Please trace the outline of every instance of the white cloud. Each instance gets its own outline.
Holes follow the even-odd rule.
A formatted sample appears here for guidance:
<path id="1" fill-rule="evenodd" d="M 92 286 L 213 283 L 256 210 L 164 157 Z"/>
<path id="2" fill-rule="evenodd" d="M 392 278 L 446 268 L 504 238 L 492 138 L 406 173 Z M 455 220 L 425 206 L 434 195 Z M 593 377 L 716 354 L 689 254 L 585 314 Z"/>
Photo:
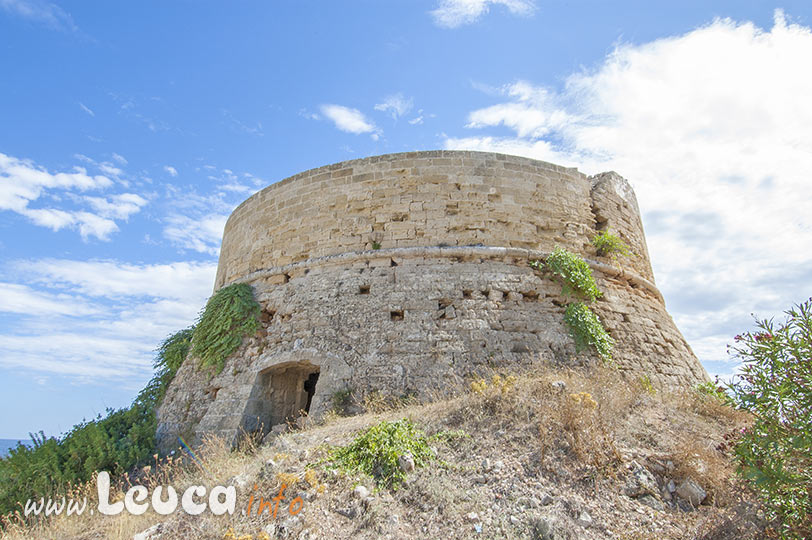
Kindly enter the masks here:
<path id="1" fill-rule="evenodd" d="M 529 156 L 590 171 L 616 170 L 631 180 L 638 195 L 658 283 L 677 322 L 704 361 L 724 362 L 728 359 L 721 344 L 752 324 L 749 314 L 772 316 L 809 296 L 812 271 L 812 205 L 810 140 L 812 136 L 812 72 L 800 68 L 812 55 L 812 32 L 810 28 L 787 23 L 779 10 L 770 31 L 723 18 L 688 33 L 640 45 L 620 45 L 596 69 L 569 76 L 561 92 L 520 82 L 502 88 L 503 102 L 471 112 L 467 123 L 470 129 L 510 128 L 515 136 L 488 135 L 446 139 L 445 147 L 497 151 Z"/>
<path id="2" fill-rule="evenodd" d="M 261 137 L 264 136 L 263 126 L 261 122 L 257 121 L 254 125 L 247 124 L 238 119 L 229 111 L 225 109 L 221 111 L 227 122 L 234 131 L 245 133 Z"/>
<path id="3" fill-rule="evenodd" d="M 489 12 L 490 5 L 501 5 L 514 15 L 529 16 L 535 11 L 535 3 L 531 0 L 440 0 L 439 7 L 430 13 L 439 27 L 454 28 L 464 25 L 473 23 Z"/>
<path id="4" fill-rule="evenodd" d="M 73 316 L 77 317 L 95 314 L 98 310 L 74 295 L 60 294 L 53 294 L 48 292 L 35 290 L 26 285 L 0 282 L 0 296 L 4 299 L 0 306 L 0 312 L 33 316 Z"/>
<path id="5" fill-rule="evenodd" d="M 89 175 L 84 167 L 74 167 L 73 173 L 52 173 L 28 160 L 20 159 L 0 153 L 0 210 L 9 210 L 24 216 L 37 225 L 50 228 L 55 231 L 65 228 L 77 229 L 85 240 L 94 237 L 104 241 L 119 229 L 112 217 L 127 218 L 147 202 L 135 194 L 114 194 L 107 207 L 117 206 L 117 212 L 100 212 L 96 214 L 80 208 L 32 208 L 30 204 L 49 195 L 53 200 L 55 190 L 65 191 L 71 200 L 86 201 L 96 209 L 105 199 L 97 197 L 78 197 L 74 193 L 106 189 L 114 185 L 109 176 L 117 177 L 124 172 L 108 163 L 98 164 L 87 156 L 77 155 L 77 159 L 93 164 L 108 175 Z"/>
<path id="6" fill-rule="evenodd" d="M 0 329 L 0 366 L 58 374 L 97 382 L 99 378 L 133 382 L 129 385 L 137 389 L 150 377 L 154 349 L 166 336 L 191 324 L 210 293 L 216 268 L 214 263 L 181 262 L 166 264 L 139 265 L 110 261 L 47 260 L 19 261 L 10 265 L 10 272 L 25 283 L 0 282 L 0 292 L 6 301 L 0 307 L 0 311 L 26 314 L 13 325 L 7 325 Z"/>
<path id="7" fill-rule="evenodd" d="M 164 229 L 164 236 L 179 247 L 217 256 L 225 224 L 229 215 L 210 215 L 198 217 L 191 217 L 187 215 L 174 215 L 167 218 L 167 225 Z"/>
<path id="8" fill-rule="evenodd" d="M 178 175 L 178 171 L 172 166 L 166 165 L 163 169 L 172 177 L 177 177 Z"/>
<path id="9" fill-rule="evenodd" d="M 112 156 L 113 160 L 117 162 L 122 165 L 127 165 L 128 163 L 127 159 L 124 157 L 116 153 L 113 153 Z"/>
<path id="10" fill-rule="evenodd" d="M 301 109 L 300 109 L 298 114 L 304 118 L 308 119 L 309 120 L 319 120 L 322 118 L 317 113 L 311 112 L 304 108 L 303 108 Z"/>
<path id="11" fill-rule="evenodd" d="M 0 8 L 15 15 L 57 30 L 65 30 L 76 31 L 77 29 L 71 16 L 61 8 L 55 4 L 40 0 L 0 0 Z"/>
<path id="12" fill-rule="evenodd" d="M 62 290 L 70 290 L 89 297 L 122 297 L 153 296 L 162 298 L 188 300 L 198 297 L 201 291 L 201 282 L 210 279 L 209 288 L 213 285 L 212 265 L 208 263 L 181 262 L 164 264 L 133 264 L 110 260 L 79 261 L 62 259 L 44 259 L 33 261 L 19 261 L 13 264 L 13 269 L 21 274 L 27 275 L 29 283 Z"/>
<path id="13" fill-rule="evenodd" d="M 339 105 L 331 104 L 321 105 L 320 109 L 323 115 L 332 121 L 339 130 L 350 133 L 357 134 L 371 133 L 374 140 L 377 139 L 381 131 L 358 110 Z"/>
<path id="14" fill-rule="evenodd" d="M 413 106 L 413 102 L 412 98 L 405 98 L 402 93 L 398 93 L 386 97 L 381 103 L 375 105 L 373 109 L 380 111 L 389 113 L 394 120 L 396 120 L 409 112 Z"/>
<path id="15" fill-rule="evenodd" d="M 139 195 L 131 193 L 123 193 L 107 198 L 89 196 L 84 198 L 100 216 L 125 220 L 131 215 L 139 212 L 142 207 L 146 205 L 148 201 Z"/>
<path id="16" fill-rule="evenodd" d="M 496 105 L 474 111 L 469 116 L 469 123 L 465 126 L 471 128 L 493 127 L 501 124 L 515 131 L 520 138 L 528 137 L 539 138 L 553 131 L 562 129 L 576 119 L 570 113 L 556 105 L 554 96 L 547 90 L 543 88 L 537 88 L 525 82 L 518 82 L 504 87 L 504 93 L 516 101 Z"/>
<path id="17" fill-rule="evenodd" d="M 92 117 L 95 117 L 95 112 L 85 105 L 83 103 L 79 102 L 79 107 L 86 113 Z"/>

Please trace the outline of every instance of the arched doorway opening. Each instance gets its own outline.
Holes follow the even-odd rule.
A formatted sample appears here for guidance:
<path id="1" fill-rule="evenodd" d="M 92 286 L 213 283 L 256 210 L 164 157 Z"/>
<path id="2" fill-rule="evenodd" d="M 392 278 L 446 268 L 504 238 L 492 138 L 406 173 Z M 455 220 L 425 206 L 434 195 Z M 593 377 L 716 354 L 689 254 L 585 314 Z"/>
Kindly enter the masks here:
<path id="1" fill-rule="evenodd" d="M 319 367 L 308 363 L 287 363 L 269 368 L 260 374 L 260 386 L 261 386 L 259 419 L 266 431 L 277 425 L 295 421 L 300 416 L 309 413 L 319 376 Z"/>

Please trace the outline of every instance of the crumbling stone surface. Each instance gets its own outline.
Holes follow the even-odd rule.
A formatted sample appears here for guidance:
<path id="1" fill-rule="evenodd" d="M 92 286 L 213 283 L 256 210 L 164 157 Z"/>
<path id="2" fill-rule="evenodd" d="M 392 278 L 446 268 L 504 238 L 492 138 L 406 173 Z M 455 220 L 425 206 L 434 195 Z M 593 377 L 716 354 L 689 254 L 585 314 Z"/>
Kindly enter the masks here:
<path id="1" fill-rule="evenodd" d="M 656 386 L 691 385 L 709 378 L 668 314 L 654 281 L 636 199 L 627 181 L 613 172 L 589 178 L 576 170 L 521 157 L 475 152 L 433 151 L 386 155 L 345 162 L 308 171 L 273 184 L 248 199 L 234 211 L 225 228 L 215 289 L 236 282 L 250 282 L 262 307 L 262 329 L 227 360 L 224 370 L 210 379 L 196 369 L 194 358 L 183 363 L 158 412 L 158 441 L 164 452 L 176 447 L 178 434 L 193 443 L 209 432 L 234 440 L 243 432 L 267 433 L 280 422 L 280 407 L 306 407 L 312 417 L 331 409 L 336 393 L 350 391 L 357 397 L 376 391 L 384 395 L 425 397 L 462 386 L 466 379 L 494 368 L 518 370 L 542 362 L 570 365 L 599 361 L 590 351 L 577 354 L 562 318 L 567 301 L 559 284 L 527 264 L 544 257 L 558 245 L 585 257 L 605 295 L 592 306 L 617 344 L 613 355 L 620 369 L 635 376 L 647 375 Z M 619 262 L 597 257 L 589 240 L 603 228 L 620 236 L 637 256 Z M 296 379 L 295 386 L 286 387 L 284 381 Z"/>

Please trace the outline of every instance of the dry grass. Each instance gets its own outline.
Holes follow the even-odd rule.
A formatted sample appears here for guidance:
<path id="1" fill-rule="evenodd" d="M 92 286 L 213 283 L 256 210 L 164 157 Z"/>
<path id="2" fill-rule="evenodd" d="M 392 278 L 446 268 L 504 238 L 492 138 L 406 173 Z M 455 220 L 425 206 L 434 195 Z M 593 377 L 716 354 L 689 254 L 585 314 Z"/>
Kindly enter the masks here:
<path id="1" fill-rule="evenodd" d="M 537 538 L 538 522 L 550 520 L 579 538 L 701 538 L 707 540 L 729 538 L 720 532 L 739 515 L 755 515 L 754 505 L 735 478 L 724 437 L 747 423 L 748 417 L 694 393 L 653 392 L 639 381 L 626 382 L 613 369 L 564 370 L 559 368 L 511 375 L 495 374 L 474 381 L 468 393 L 425 404 L 373 396 L 364 402 L 369 413 L 347 418 L 331 415 L 319 424 L 278 438 L 265 447 L 248 438 L 235 452 L 216 439 L 208 440 L 199 453 L 205 469 L 185 460 L 163 461 L 122 482 L 116 491 L 118 499 L 131 482 L 152 487 L 170 482 L 180 493 L 191 484 L 238 485 L 236 514 L 188 516 L 180 509 L 170 516 L 159 516 L 150 511 L 143 515 L 60 517 L 26 523 L 11 522 L 2 538 L 69 538 L 122 540 L 163 521 L 162 540 L 179 538 L 244 539 L 309 537 L 314 538 L 471 538 L 481 526 L 483 538 Z M 442 438 L 434 444 L 438 459 L 428 467 L 415 470 L 399 491 L 379 491 L 363 503 L 351 495 L 358 483 L 373 489 L 373 481 L 364 475 L 335 473 L 322 465 L 329 446 L 348 443 L 357 431 L 381 421 L 405 417 L 415 421 L 430 435 L 457 429 L 468 435 Z M 708 504 L 689 514 L 672 507 L 658 512 L 622 494 L 630 461 L 644 464 L 662 480 L 692 477 L 709 492 Z M 265 514 L 242 514 L 249 497 L 272 499 L 284 484 L 288 486 L 276 520 Z M 296 496 L 302 497 L 303 509 L 294 519 L 288 514 L 288 503 Z M 737 535 L 737 539 L 754 538 L 759 526 L 755 521 Z M 79 489 L 88 495 L 88 507 L 95 507 L 95 483 Z M 590 528 L 576 524 L 576 519 L 586 510 L 595 522 Z M 467 516 L 477 513 L 476 522 Z"/>

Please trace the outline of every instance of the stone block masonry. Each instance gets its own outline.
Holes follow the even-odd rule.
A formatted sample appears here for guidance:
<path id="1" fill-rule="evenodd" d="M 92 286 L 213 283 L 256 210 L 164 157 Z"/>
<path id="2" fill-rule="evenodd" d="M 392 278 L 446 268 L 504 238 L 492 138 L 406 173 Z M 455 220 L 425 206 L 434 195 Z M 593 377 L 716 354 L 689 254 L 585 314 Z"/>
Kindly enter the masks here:
<path id="1" fill-rule="evenodd" d="M 628 182 L 614 172 L 589 177 L 573 169 L 520 157 L 478 152 L 434 151 L 377 156 L 321 167 L 278 182 L 253 195 L 234 211 L 226 224 L 214 289 L 236 282 L 250 282 L 263 309 L 262 329 L 227 360 L 224 371 L 209 380 L 190 358 L 179 370 L 159 411 L 158 443 L 164 451 L 175 446 L 178 434 L 198 441 L 207 432 L 234 440 L 243 432 L 266 432 L 283 420 L 293 420 L 303 410 L 317 416 L 329 409 L 336 392 L 429 396 L 459 388 L 468 378 L 495 369 L 514 371 L 544 362 L 566 365 L 594 361 L 591 351 L 578 354 L 562 320 L 566 302 L 559 284 L 533 270 L 528 264 L 560 246 L 583 256 L 590 264 L 604 296 L 593 306 L 616 343 L 614 357 L 620 369 L 663 386 L 691 385 L 708 379 L 706 373 L 674 324 L 655 285 L 636 199 Z M 597 256 L 590 239 L 605 228 L 620 236 L 636 255 L 617 263 Z"/>

